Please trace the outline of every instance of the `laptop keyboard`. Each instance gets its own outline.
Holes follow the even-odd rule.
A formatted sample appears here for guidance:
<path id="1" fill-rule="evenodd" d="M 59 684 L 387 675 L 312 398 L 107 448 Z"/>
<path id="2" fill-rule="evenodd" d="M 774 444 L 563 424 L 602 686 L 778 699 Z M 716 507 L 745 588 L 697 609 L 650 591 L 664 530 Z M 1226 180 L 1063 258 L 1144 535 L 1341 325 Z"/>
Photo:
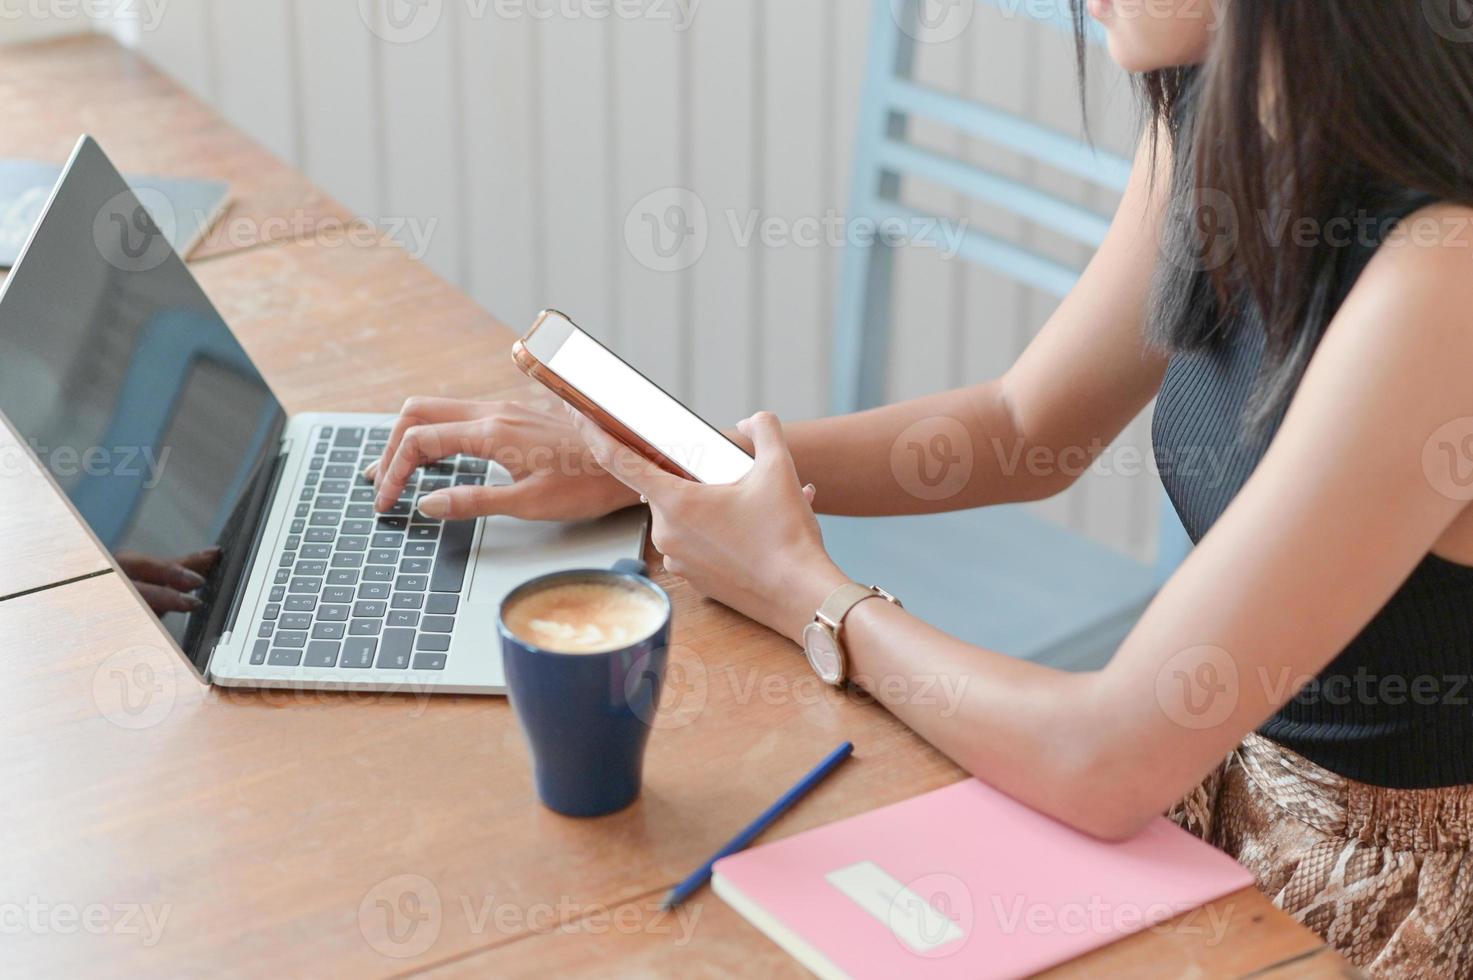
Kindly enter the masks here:
<path id="1" fill-rule="evenodd" d="M 285 545 L 277 557 L 267 604 L 256 630 L 250 661 L 252 665 L 343 669 L 444 670 L 475 531 L 475 521 L 446 522 L 423 517 L 412 506 L 419 495 L 454 485 L 484 484 L 487 473 L 486 461 L 460 456 L 421 468 L 412 475 L 395 505 L 385 514 L 374 513 L 375 488 L 361 475 L 368 464 L 381 456 L 390 433 L 388 428 L 322 427 L 316 430 L 306 483 L 296 504 Z"/>

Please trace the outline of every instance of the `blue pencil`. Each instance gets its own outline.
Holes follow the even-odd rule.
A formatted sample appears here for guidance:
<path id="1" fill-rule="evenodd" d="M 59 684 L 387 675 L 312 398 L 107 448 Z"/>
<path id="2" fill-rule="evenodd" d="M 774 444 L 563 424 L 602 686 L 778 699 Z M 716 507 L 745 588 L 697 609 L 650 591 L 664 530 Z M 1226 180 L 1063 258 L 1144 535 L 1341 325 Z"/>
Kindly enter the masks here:
<path id="1" fill-rule="evenodd" d="M 751 824 L 723 847 L 698 869 L 668 893 L 661 907 L 668 909 L 680 904 L 702 887 L 711 876 L 714 862 L 745 848 L 784 813 L 814 788 L 845 759 L 852 754 L 853 744 L 845 741 Z"/>

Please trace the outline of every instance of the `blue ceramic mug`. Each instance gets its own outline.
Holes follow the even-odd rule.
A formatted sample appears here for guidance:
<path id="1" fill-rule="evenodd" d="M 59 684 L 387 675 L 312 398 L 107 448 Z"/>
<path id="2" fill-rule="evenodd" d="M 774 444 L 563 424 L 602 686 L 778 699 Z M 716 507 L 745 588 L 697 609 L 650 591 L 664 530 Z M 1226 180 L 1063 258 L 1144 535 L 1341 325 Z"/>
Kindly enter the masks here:
<path id="1" fill-rule="evenodd" d="M 608 814 L 630 805 L 640 794 L 644 753 L 665 673 L 671 625 L 671 603 L 664 590 L 645 576 L 644 562 L 622 559 L 611 568 L 562 571 L 534 578 L 512 590 L 503 600 L 498 620 L 509 698 L 529 744 L 538 794 L 545 805 L 564 815 L 586 817 Z M 605 582 L 645 590 L 662 604 L 663 616 L 653 633 L 626 646 L 602 652 L 561 653 L 539 647 L 513 634 L 506 624 L 506 612 L 521 600 L 552 585 Z"/>

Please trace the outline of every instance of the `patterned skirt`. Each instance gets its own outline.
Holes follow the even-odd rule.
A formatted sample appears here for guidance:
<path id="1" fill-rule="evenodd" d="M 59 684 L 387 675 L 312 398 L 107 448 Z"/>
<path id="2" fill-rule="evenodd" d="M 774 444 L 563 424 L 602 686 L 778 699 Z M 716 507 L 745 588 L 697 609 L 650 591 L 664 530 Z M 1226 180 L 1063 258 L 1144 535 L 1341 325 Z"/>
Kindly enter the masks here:
<path id="1" fill-rule="evenodd" d="M 1351 962 L 1377 977 L 1473 978 L 1473 785 L 1434 789 L 1388 789 L 1345 779 L 1254 733 L 1168 815 L 1181 826 L 1234 857 L 1256 875 L 1257 887 Z"/>

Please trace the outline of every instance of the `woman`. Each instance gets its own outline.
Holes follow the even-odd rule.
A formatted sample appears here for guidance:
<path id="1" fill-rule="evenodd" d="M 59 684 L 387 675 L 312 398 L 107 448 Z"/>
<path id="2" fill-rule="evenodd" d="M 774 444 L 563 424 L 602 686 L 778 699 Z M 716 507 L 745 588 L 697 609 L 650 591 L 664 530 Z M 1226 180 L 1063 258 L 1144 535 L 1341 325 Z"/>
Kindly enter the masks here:
<path id="1" fill-rule="evenodd" d="M 894 714 L 971 772 L 1037 809 L 1101 838 L 1126 838 L 1165 810 L 1251 867 L 1265 891 L 1356 963 L 1382 975 L 1473 975 L 1473 687 L 1465 684 L 1473 659 L 1473 287 L 1473 47 L 1436 5 L 1403 0 L 1233 0 L 1089 0 L 1117 62 L 1138 75 L 1153 121 L 1109 235 L 1075 289 L 1015 365 L 997 381 L 849 416 L 783 426 L 763 412 L 738 426 L 758 464 L 735 486 L 696 486 L 641 462 L 583 420 L 523 406 L 412 399 L 375 474 L 383 502 L 393 501 L 413 467 L 460 450 L 503 459 L 517 477 L 513 486 L 443 490 L 420 501 L 431 516 L 589 517 L 648 498 L 655 544 L 672 574 L 795 641 L 847 575 L 827 557 L 811 507 L 849 516 L 912 513 L 1045 498 L 1071 482 L 1058 468 L 1012 470 L 982 451 L 967 487 L 944 502 L 921 501 L 898 485 L 889 463 L 893 440 L 919 419 L 954 418 L 980 446 L 995 438 L 1058 458 L 1106 445 L 1159 393 L 1153 430 L 1167 488 L 1197 546 L 1102 671 L 1067 675 L 958 642 L 885 600 L 851 605 L 841 633 L 853 677 L 944 673 L 967 678 L 960 711 L 890 699 Z M 1172 467 L 1173 457 L 1215 451 L 1223 468 Z"/>

